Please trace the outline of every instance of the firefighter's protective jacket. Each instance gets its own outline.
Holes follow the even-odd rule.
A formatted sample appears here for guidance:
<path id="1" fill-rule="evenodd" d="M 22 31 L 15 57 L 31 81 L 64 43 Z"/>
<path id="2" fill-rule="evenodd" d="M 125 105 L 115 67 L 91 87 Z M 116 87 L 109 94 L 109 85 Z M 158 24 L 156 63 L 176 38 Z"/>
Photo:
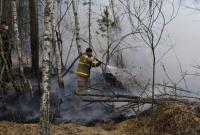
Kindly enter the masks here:
<path id="1" fill-rule="evenodd" d="M 77 75 L 79 76 L 88 78 L 90 75 L 90 71 L 91 67 L 96 67 L 100 65 L 102 63 L 95 58 L 95 57 L 87 55 L 89 54 L 84 54 L 80 57 L 78 66 L 77 71 Z"/>

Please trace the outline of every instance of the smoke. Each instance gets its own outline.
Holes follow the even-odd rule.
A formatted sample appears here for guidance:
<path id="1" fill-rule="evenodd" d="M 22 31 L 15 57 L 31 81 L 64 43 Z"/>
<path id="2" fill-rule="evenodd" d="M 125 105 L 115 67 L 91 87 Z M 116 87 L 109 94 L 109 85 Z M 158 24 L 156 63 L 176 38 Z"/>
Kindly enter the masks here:
<path id="1" fill-rule="evenodd" d="M 51 121 L 58 122 L 76 122 L 85 124 L 94 121 L 107 121 L 112 118 L 111 113 L 113 108 L 111 105 L 103 103 L 96 103 L 90 104 L 92 103 L 83 102 L 83 98 L 90 98 L 88 97 L 83 97 L 75 95 L 74 93 L 76 89 L 76 76 L 73 72 L 68 74 L 64 79 L 65 85 L 65 89 L 60 89 L 57 84 L 56 78 L 52 78 L 52 83 L 50 94 L 51 92 L 50 99 L 51 107 L 50 111 L 51 117 Z M 28 91 L 23 95 L 17 97 L 13 89 L 13 91 L 4 95 L 1 93 L 0 115 L 0 119 L 5 120 L 12 120 L 20 122 L 35 122 L 39 121 L 39 117 L 40 101 L 41 94 L 36 93 L 32 97 Z M 110 85 L 104 82 L 102 83 L 103 78 L 100 72 L 95 72 L 91 78 L 93 87 L 99 88 L 99 91 L 111 93 L 108 90 L 113 88 Z M 105 90 L 104 88 L 110 88 Z"/>

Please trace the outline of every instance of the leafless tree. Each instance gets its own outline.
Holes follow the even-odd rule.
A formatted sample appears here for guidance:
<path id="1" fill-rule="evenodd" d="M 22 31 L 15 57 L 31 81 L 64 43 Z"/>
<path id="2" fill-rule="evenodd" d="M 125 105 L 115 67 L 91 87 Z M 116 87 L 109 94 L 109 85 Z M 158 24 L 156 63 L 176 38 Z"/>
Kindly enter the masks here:
<path id="1" fill-rule="evenodd" d="M 58 77 L 58 81 L 59 87 L 63 88 L 64 86 L 64 84 L 62 74 L 62 67 L 61 58 L 60 51 L 57 40 L 56 31 L 56 24 L 54 12 L 55 8 L 53 8 L 52 13 L 52 30 L 53 38 L 52 40 L 53 46 L 55 49 L 56 66 L 57 75 Z M 56 4 L 54 1 L 53 7 L 55 7 L 55 3 Z"/>
<path id="2" fill-rule="evenodd" d="M 27 89 L 31 90 L 32 92 L 32 87 L 30 81 L 27 79 L 26 78 L 24 73 L 23 62 L 22 53 L 21 44 L 21 40 L 19 36 L 19 29 L 18 24 L 17 11 L 16 0 L 12 0 L 12 9 L 13 25 L 14 34 L 16 42 L 16 44 L 15 42 L 18 59 L 19 64 L 18 62 L 18 64 L 21 77 L 22 75 L 22 79 L 21 83 L 25 91 L 26 88 Z"/>
<path id="3" fill-rule="evenodd" d="M 1 70 L 0 81 L 1 85 L 3 83 L 3 79 L 5 75 L 3 75 L 4 73 L 4 69 L 7 71 L 6 76 L 8 76 L 9 82 L 10 80 L 13 86 L 16 91 L 17 95 L 18 94 L 21 92 L 21 88 L 18 84 L 16 80 L 15 81 L 14 77 L 12 73 L 12 69 L 11 71 L 8 61 L 5 56 L 4 46 L 3 43 L 2 39 L 2 35 L 0 33 L 0 54 L 1 64 L 0 62 L 1 66 L 0 68 Z M 0 13 L 2 13 L 2 9 L 0 9 Z M 4 82 L 4 86 L 5 88 L 5 84 Z"/>
<path id="4" fill-rule="evenodd" d="M 92 44 L 91 41 L 91 11 L 92 5 L 91 0 L 89 0 L 89 19 L 88 23 L 89 31 L 89 46 L 90 48 Z"/>
<path id="5" fill-rule="evenodd" d="M 137 31 L 139 31 L 141 39 L 150 49 L 152 53 L 153 58 L 152 59 L 152 85 L 152 100 L 154 100 L 155 87 L 155 83 L 156 61 L 156 49 L 159 44 L 166 26 L 168 24 L 175 18 L 178 12 L 179 8 L 179 6 L 176 11 L 174 6 L 175 1 L 171 0 L 170 5 L 172 9 L 173 12 L 169 15 L 168 16 L 170 17 L 166 17 L 166 15 L 163 11 L 163 5 L 166 4 L 164 1 L 160 0 L 155 1 L 153 0 L 148 3 L 146 1 L 142 1 L 138 2 L 139 1 L 133 1 L 133 7 L 130 9 L 124 1 L 120 0 L 119 0 L 122 5 L 127 8 L 129 14 L 133 17 L 136 22 L 138 26 Z"/>
<path id="6" fill-rule="evenodd" d="M 48 135 L 50 134 L 49 119 L 50 100 L 49 98 L 50 84 L 50 55 L 52 34 L 52 16 L 53 4 L 53 0 L 46 0 L 44 12 L 44 37 L 42 55 L 43 53 L 42 61 L 42 88 L 43 92 L 41 102 L 41 109 L 40 107 L 41 113 L 40 119 L 41 127 L 41 134 L 44 135 Z"/>
<path id="7" fill-rule="evenodd" d="M 75 30 L 76 39 L 76 43 L 79 56 L 80 55 L 81 55 L 82 52 L 80 44 L 80 29 L 78 15 L 77 7 L 75 5 L 75 0 L 72 0 L 72 7 L 74 15 Z"/>

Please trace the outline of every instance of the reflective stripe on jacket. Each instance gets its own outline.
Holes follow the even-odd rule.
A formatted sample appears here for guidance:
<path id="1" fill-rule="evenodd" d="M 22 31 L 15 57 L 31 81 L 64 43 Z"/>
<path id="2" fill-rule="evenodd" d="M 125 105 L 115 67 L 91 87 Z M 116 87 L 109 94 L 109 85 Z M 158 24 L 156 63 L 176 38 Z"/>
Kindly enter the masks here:
<path id="1" fill-rule="evenodd" d="M 91 67 L 96 67 L 98 65 L 98 61 L 92 56 L 90 57 L 86 54 L 84 54 L 80 57 L 78 66 L 77 71 L 77 75 L 83 77 L 89 77 L 90 75 L 90 71 Z"/>

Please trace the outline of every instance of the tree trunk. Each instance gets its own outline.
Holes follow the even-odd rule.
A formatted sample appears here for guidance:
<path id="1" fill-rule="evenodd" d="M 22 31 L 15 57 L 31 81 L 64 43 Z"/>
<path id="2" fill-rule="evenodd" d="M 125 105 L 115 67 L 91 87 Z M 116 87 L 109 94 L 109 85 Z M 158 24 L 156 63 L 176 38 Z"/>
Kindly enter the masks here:
<path id="1" fill-rule="evenodd" d="M 3 45 L 2 36 L 0 33 L 0 56 L 1 64 L 0 62 L 1 66 L 1 67 L 5 66 L 5 68 L 7 71 L 6 77 L 7 75 L 8 77 L 11 81 L 12 83 L 14 88 L 15 88 L 17 94 L 20 90 L 20 89 L 16 82 L 13 78 L 13 76 L 11 72 L 10 71 L 9 65 L 5 57 Z M 2 21 L 3 7 L 3 0 L 0 0 L 0 24 Z M 3 69 L 1 68 L 0 68 L 1 70 Z M 5 77 L 4 75 L 3 78 Z M 2 81 L 1 79 L 0 81 Z"/>
<path id="2" fill-rule="evenodd" d="M 23 65 L 22 54 L 21 45 L 20 47 L 21 43 L 19 36 L 19 30 L 18 26 L 17 13 L 16 0 L 13 0 L 12 3 L 12 10 L 13 22 L 14 28 L 13 27 L 14 31 L 14 32 L 16 43 L 16 47 L 18 58 L 20 73 L 21 73 L 25 72 L 23 70 Z"/>
<path id="3" fill-rule="evenodd" d="M 0 0 L 0 24 L 1 22 L 3 9 L 3 0 Z"/>
<path id="4" fill-rule="evenodd" d="M 91 49 L 91 44 L 92 46 L 91 41 L 91 0 L 89 0 L 89 21 L 88 25 L 89 29 L 89 46 Z"/>
<path id="5" fill-rule="evenodd" d="M 75 2 L 76 1 L 72 0 L 72 6 L 74 15 L 75 25 L 75 29 L 76 39 L 76 43 L 79 56 L 80 55 L 81 55 L 82 52 L 80 44 L 80 29 L 78 15 L 77 10 L 75 6 Z"/>
<path id="6" fill-rule="evenodd" d="M 51 17 L 53 6 L 53 0 L 46 0 L 44 12 L 44 41 L 42 53 L 43 54 L 42 63 L 42 87 L 43 93 L 41 101 L 41 114 L 40 118 L 41 130 L 41 134 L 44 135 L 48 135 L 50 134 L 49 119 L 50 99 L 49 100 L 50 82 L 50 56 L 52 33 L 52 17 Z"/>
<path id="7" fill-rule="evenodd" d="M 106 34 L 107 42 L 107 52 L 106 50 L 107 55 L 106 58 L 107 56 L 106 61 L 105 70 L 103 71 L 107 71 L 106 70 L 107 65 L 109 65 L 110 57 L 110 47 L 111 47 L 109 43 L 109 39 L 110 41 L 109 36 L 109 16 L 108 9 L 107 5 L 105 10 L 106 24 L 106 28 L 107 36 Z"/>
<path id="8" fill-rule="evenodd" d="M 36 78 L 37 76 L 38 78 L 39 68 L 39 48 L 38 33 L 38 28 L 37 17 L 36 4 L 35 0 L 29 0 L 30 20 L 30 31 L 31 45 L 31 49 L 32 65 L 32 70 Z"/>
<path id="9" fill-rule="evenodd" d="M 12 14 L 11 10 L 12 12 L 12 0 L 1 0 L 2 2 L 2 8 L 1 23 L 3 22 L 4 23 L 8 26 L 8 30 L 5 32 L 3 32 L 1 36 L 4 47 L 5 45 L 4 50 L 5 48 L 4 52 L 6 49 L 6 53 L 3 54 L 7 55 L 5 57 L 8 63 L 9 68 L 12 67 L 11 52 L 13 48 L 12 47 L 12 42 L 14 42 L 9 39 L 12 39 L 13 33 L 12 35 L 13 31 L 13 27 L 12 29 L 13 21 L 12 23 L 13 18 Z"/>
<path id="10" fill-rule="evenodd" d="M 0 35 L 0 58 L 2 63 L 0 63 L 4 65 L 6 70 L 9 71 L 10 71 L 10 69 L 7 61 L 4 54 L 3 45 L 1 34 Z M 11 81 L 13 86 L 16 91 L 16 93 L 18 96 L 21 92 L 20 88 L 18 84 L 15 80 L 13 75 L 12 72 L 7 72 L 7 74 L 6 74 Z"/>
<path id="11" fill-rule="evenodd" d="M 16 42 L 16 49 L 18 58 L 19 66 L 20 75 L 22 76 L 22 80 L 21 83 L 24 89 L 28 89 L 31 90 L 32 93 L 32 87 L 30 81 L 26 79 L 25 75 L 24 74 L 23 63 L 22 54 L 21 45 L 21 41 L 19 37 L 19 30 L 18 26 L 17 13 L 16 0 L 12 0 L 12 12 L 13 22 L 13 26 L 14 34 Z"/>
<path id="12" fill-rule="evenodd" d="M 154 94 L 155 90 L 155 72 L 156 68 L 155 65 L 156 67 L 155 60 L 156 60 L 155 55 L 155 49 L 156 48 L 152 47 L 153 61 L 153 71 L 152 76 L 153 74 L 152 83 L 152 102 L 153 102 L 154 101 L 154 97 L 155 93 Z M 153 111 L 154 107 L 153 105 L 155 104 L 152 103 L 152 109 Z"/>
<path id="13" fill-rule="evenodd" d="M 54 9 L 53 7 L 52 16 L 52 27 L 53 41 L 52 39 L 53 46 L 55 49 L 56 66 L 58 81 L 58 83 L 60 88 L 64 88 L 64 84 L 62 74 L 62 67 L 61 58 L 60 51 L 57 40 L 56 31 L 56 25 L 54 13 Z M 55 1 L 53 6 L 54 8 L 55 6 Z"/>
<path id="14" fill-rule="evenodd" d="M 2 16 L 1 17 L 4 22 L 9 26 L 10 26 L 12 22 L 10 21 L 12 21 L 11 10 L 11 4 L 12 0 L 1 0 L 2 2 Z"/>
<path id="15" fill-rule="evenodd" d="M 3 0 L 0 0 L 0 25 L 1 23 L 2 18 L 3 6 Z M 2 71 L 3 64 L 3 60 L 1 58 L 0 60 L 0 71 Z M 0 47 L 4 45 L 2 44 L 0 44 Z M 0 42 L 2 42 L 1 40 Z M 1 35 L 0 34 L 0 36 L 1 36 Z M 0 81 L 1 81 L 1 80 L 0 79 Z"/>
<path id="16" fill-rule="evenodd" d="M 149 11 L 151 12 L 153 4 L 153 0 L 149 0 Z"/>
<path id="17" fill-rule="evenodd" d="M 110 2 L 111 9 L 112 11 L 114 23 L 115 22 L 117 21 L 114 8 L 114 1 L 112 0 L 108 1 Z"/>

